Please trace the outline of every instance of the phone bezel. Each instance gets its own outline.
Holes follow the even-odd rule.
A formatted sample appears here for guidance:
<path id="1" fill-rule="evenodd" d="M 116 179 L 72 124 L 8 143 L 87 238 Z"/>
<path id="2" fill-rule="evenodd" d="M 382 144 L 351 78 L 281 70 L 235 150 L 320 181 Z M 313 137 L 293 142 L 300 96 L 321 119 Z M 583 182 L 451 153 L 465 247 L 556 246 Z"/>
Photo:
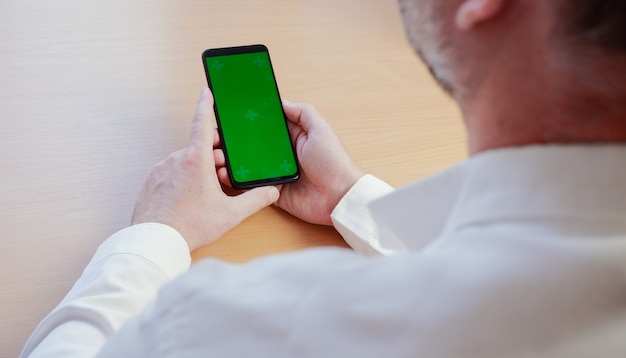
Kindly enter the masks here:
<path id="1" fill-rule="evenodd" d="M 218 126 L 218 130 L 222 143 L 222 148 L 225 157 L 227 170 L 230 182 L 233 188 L 241 190 L 270 185 L 276 185 L 292 183 L 299 179 L 300 175 L 300 168 L 293 141 L 289 133 L 288 126 L 288 121 L 281 104 L 281 110 L 287 131 L 292 152 L 295 159 L 296 170 L 293 175 L 253 180 L 242 182 L 235 180 L 227 149 L 226 140 L 223 136 L 221 122 L 215 101 L 213 108 Z M 269 66 L 271 71 L 279 101 L 282 105 L 282 101 L 271 59 L 267 46 L 260 44 L 251 45 L 217 48 L 208 49 L 202 52 L 202 62 L 209 88 L 213 91 L 213 84 L 212 84 L 206 59 L 211 57 L 263 52 L 267 53 Z"/>

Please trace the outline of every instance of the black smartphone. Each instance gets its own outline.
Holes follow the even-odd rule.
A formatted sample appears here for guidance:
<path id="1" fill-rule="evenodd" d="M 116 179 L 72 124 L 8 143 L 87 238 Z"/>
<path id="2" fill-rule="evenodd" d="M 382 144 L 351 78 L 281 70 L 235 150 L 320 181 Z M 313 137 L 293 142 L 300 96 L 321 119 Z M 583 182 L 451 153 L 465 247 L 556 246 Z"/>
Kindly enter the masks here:
<path id="1" fill-rule="evenodd" d="M 299 179 L 299 169 L 295 152 L 289 133 L 287 123 L 267 47 L 263 45 L 251 45 L 235 47 L 208 49 L 203 52 L 202 59 L 209 87 L 214 95 L 214 109 L 231 184 L 235 189 L 247 189 L 260 186 L 290 183 Z"/>

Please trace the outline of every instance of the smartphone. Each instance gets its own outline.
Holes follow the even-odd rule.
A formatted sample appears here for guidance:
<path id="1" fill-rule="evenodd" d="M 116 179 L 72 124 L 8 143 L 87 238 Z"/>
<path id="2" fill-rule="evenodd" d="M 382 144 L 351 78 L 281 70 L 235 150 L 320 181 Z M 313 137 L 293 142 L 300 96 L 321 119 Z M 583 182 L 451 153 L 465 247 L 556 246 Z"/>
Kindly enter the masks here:
<path id="1" fill-rule="evenodd" d="M 294 148 L 288 130 L 287 122 L 267 47 L 263 45 L 252 45 L 235 47 L 208 49 L 203 52 L 202 59 L 209 87 L 214 95 L 214 109 L 231 185 L 237 189 L 247 189 L 260 186 L 282 184 L 294 182 L 299 178 L 300 172 Z"/>

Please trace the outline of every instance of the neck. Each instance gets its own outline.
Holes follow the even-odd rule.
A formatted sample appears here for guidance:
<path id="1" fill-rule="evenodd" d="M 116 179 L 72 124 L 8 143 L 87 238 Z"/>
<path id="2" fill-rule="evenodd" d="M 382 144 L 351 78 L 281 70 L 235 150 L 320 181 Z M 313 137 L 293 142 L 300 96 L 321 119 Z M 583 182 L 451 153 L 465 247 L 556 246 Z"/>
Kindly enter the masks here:
<path id="1" fill-rule="evenodd" d="M 463 114 L 468 132 L 470 154 L 498 148 L 539 144 L 549 144 L 626 142 L 626 75 L 626 55 L 607 54 L 598 49 L 581 47 L 567 42 L 572 39 L 557 38 L 553 33 L 549 11 L 543 8 L 552 6 L 543 2 L 520 2 L 500 22 L 484 28 L 482 34 L 478 32 L 470 40 L 473 49 L 483 47 L 483 52 L 472 52 L 466 49 L 464 62 L 458 63 L 460 83 L 472 84 L 459 89 L 455 96 Z"/>
<path id="2" fill-rule="evenodd" d="M 492 149 L 535 144 L 553 144 L 626 142 L 626 86 L 623 82 L 626 72 L 623 65 L 617 61 L 595 61 L 585 64 L 564 65 L 558 61 L 540 61 L 520 55 L 517 63 L 507 59 L 493 65 L 479 88 L 472 93 L 459 96 L 459 101 L 466 123 L 469 139 L 469 152 L 473 154 Z"/>

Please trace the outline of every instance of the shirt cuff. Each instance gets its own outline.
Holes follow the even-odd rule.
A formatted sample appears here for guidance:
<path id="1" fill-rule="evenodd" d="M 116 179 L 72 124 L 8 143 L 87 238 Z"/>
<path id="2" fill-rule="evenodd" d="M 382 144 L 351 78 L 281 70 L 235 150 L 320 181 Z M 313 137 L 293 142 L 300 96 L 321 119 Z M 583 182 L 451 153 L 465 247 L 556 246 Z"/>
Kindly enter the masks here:
<path id="1" fill-rule="evenodd" d="M 344 239 L 355 251 L 365 254 L 387 254 L 381 246 L 377 236 L 377 231 L 375 223 L 368 208 L 368 203 L 389 193 L 394 191 L 393 187 L 370 174 L 364 176 L 355 183 L 337 205 L 331 214 L 331 219 L 335 228 L 337 229 Z"/>
<path id="2" fill-rule="evenodd" d="M 85 271 L 96 265 L 102 260 L 113 255 L 122 254 L 127 254 L 136 255 L 144 259 L 149 261 L 161 269 L 166 276 L 171 279 L 187 271 L 191 264 L 191 258 L 188 245 L 180 233 L 171 227 L 160 223 L 144 223 L 131 226 L 122 230 L 118 231 L 101 244 Z"/>

